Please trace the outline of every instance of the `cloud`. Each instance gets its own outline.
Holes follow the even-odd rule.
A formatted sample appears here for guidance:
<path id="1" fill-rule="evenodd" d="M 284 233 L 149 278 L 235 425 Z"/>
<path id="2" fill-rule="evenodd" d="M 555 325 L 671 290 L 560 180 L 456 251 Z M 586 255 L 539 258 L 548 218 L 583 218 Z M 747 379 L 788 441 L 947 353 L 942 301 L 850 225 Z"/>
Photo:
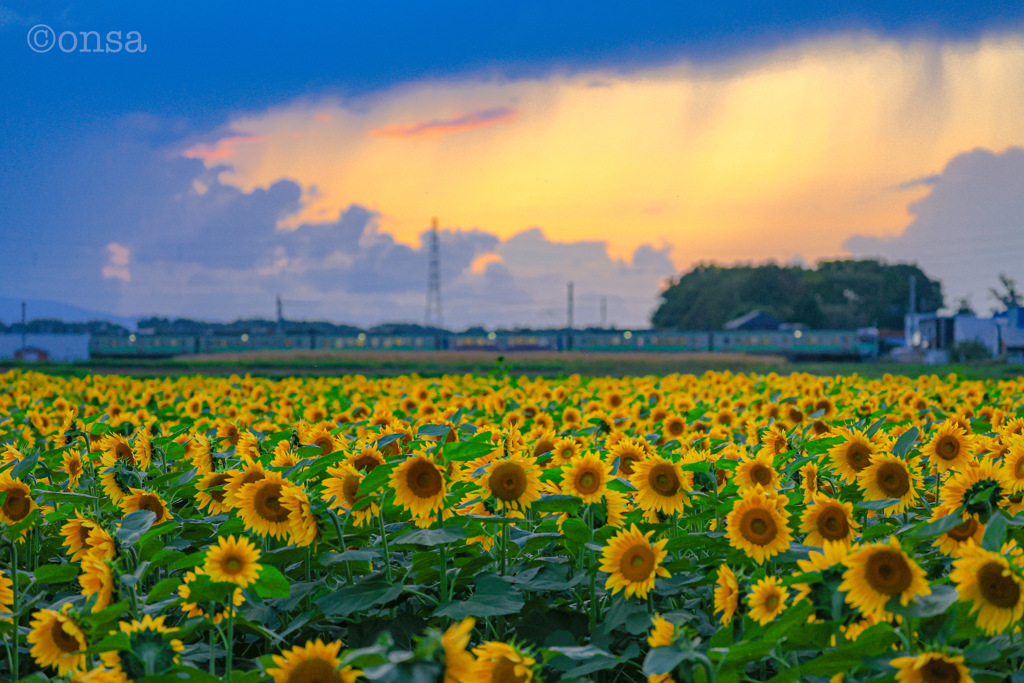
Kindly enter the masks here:
<path id="1" fill-rule="evenodd" d="M 234 156 L 240 146 L 262 144 L 270 141 L 270 137 L 265 135 L 237 135 L 219 140 L 215 145 L 199 144 L 185 150 L 182 154 L 185 158 L 216 162 L 222 161 Z"/>
<path id="2" fill-rule="evenodd" d="M 998 273 L 1005 273 L 1024 284 L 1024 148 L 1014 147 L 1000 153 L 979 149 L 958 155 L 952 159 L 930 184 L 930 193 L 908 207 L 914 219 L 897 235 L 886 238 L 856 235 L 846 240 L 845 247 L 855 256 L 880 256 L 892 261 L 918 262 L 929 276 L 939 278 L 943 283 L 947 306 L 953 306 L 960 297 L 969 297 L 980 312 L 995 303 L 988 295 L 988 288 L 996 286 Z"/>
<path id="3" fill-rule="evenodd" d="M 408 125 L 391 125 L 371 131 L 369 135 L 386 138 L 408 138 L 446 135 L 452 133 L 466 131 L 493 125 L 511 120 L 516 114 L 515 110 L 509 107 L 496 107 L 467 114 L 444 120 L 436 120 Z"/>
<path id="4" fill-rule="evenodd" d="M 106 247 L 109 255 L 107 264 L 102 267 L 101 274 L 104 279 L 116 279 L 128 282 L 132 279 L 129 266 L 131 253 L 129 249 L 117 243 L 111 242 Z"/>
<path id="5" fill-rule="evenodd" d="M 1011 33 L 970 42 L 884 39 L 867 35 L 835 35 L 722 62 L 696 64 L 683 61 L 622 71 L 600 69 L 516 79 L 455 79 L 413 83 L 355 99 L 308 97 L 234 117 L 224 125 L 229 135 L 270 136 L 271 144 L 235 146 L 229 158 L 205 160 L 223 183 L 250 192 L 288 178 L 302 190 L 301 210 L 284 218 L 282 228 L 332 220 L 344 208 L 357 203 L 378 212 L 381 229 L 413 248 L 428 216 L 438 215 L 453 225 L 482 225 L 504 241 L 536 224 L 555 240 L 605 242 L 612 257 L 627 260 L 640 244 L 672 244 L 672 261 L 680 271 L 699 261 L 788 261 L 797 254 L 810 261 L 845 254 L 843 244 L 851 234 L 890 235 L 909 220 L 906 206 L 929 192 L 928 179 L 957 154 L 979 146 L 994 150 L 1024 143 L 1024 89 L 1006 87 L 1024 78 L 1024 35 Z M 472 135 L 441 135 L 471 127 Z M 393 136 L 417 141 L 398 147 Z"/>

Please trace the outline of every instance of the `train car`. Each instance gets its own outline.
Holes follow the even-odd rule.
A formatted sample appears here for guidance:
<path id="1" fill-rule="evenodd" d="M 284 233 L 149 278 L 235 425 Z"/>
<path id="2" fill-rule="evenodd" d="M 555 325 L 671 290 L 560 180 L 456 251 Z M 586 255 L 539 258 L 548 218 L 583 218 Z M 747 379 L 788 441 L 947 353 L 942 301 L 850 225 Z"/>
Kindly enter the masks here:
<path id="1" fill-rule="evenodd" d="M 89 346 L 90 358 L 167 358 L 178 355 L 196 353 L 199 349 L 200 338 L 194 335 L 132 334 L 128 335 L 91 335 Z"/>
<path id="2" fill-rule="evenodd" d="M 264 334 L 241 332 L 243 333 L 226 333 L 206 335 L 200 338 L 199 348 L 201 353 L 234 353 L 250 351 L 275 351 L 310 350 L 313 346 L 313 340 L 311 335 L 306 333 L 294 334 Z"/>
<path id="3" fill-rule="evenodd" d="M 877 340 L 873 342 L 868 336 L 851 330 L 796 330 L 760 330 L 742 331 L 738 330 L 715 332 L 711 334 L 711 346 L 714 351 L 785 356 L 788 360 L 864 360 L 877 355 Z"/>

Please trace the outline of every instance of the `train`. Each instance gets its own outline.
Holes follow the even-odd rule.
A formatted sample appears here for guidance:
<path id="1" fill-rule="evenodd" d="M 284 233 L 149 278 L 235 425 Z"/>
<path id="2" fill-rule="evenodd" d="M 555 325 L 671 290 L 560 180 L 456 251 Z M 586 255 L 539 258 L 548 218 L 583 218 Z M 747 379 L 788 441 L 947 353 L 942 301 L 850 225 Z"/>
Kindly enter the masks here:
<path id="1" fill-rule="evenodd" d="M 371 332 L 343 335 L 311 332 L 295 333 L 237 333 L 92 335 L 89 345 L 91 358 L 165 358 L 195 354 L 235 353 L 251 351 L 486 351 L 499 353 L 529 351 L 630 352 L 724 352 L 782 356 L 790 360 L 840 360 L 859 361 L 877 358 L 879 351 L 878 332 L 872 328 L 859 330 L 811 330 L 799 328 L 772 330 L 683 331 L 657 330 L 610 330 L 606 329 L 469 332 L 457 333 L 443 331 L 399 334 Z"/>

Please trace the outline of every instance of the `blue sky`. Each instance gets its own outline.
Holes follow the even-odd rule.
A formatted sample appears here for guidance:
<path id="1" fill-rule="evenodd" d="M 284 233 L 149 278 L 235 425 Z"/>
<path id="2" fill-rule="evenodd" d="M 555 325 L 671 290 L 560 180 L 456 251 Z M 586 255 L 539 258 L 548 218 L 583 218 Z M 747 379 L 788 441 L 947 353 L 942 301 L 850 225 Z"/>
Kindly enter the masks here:
<path id="1" fill-rule="evenodd" d="M 447 317 L 454 324 L 559 324 L 557 298 L 569 277 L 595 319 L 601 297 L 609 298 L 612 322 L 641 325 L 655 306 L 658 283 L 695 260 L 779 260 L 874 254 L 908 258 L 907 226 L 929 245 L 928 226 L 910 207 L 954 201 L 970 216 L 970 193 L 942 187 L 944 168 L 972 168 L 972 180 L 1014 172 L 1012 148 L 1024 144 L 1008 89 L 1020 87 L 1014 53 L 1024 32 L 1024 7 L 1005 3 L 762 3 L 724 6 L 666 3 L 518 3 L 501 12 L 472 3 L 334 3 L 302 8 L 249 3 L 1 2 L 0 7 L 0 207 L 6 255 L 0 297 L 51 299 L 121 315 L 158 314 L 219 318 L 272 313 L 272 296 L 280 290 L 297 315 L 366 323 L 422 317 L 426 262 L 417 234 L 443 208 Z M 707 156 L 670 166 L 580 223 L 572 222 L 592 197 L 576 186 L 629 185 L 631 179 L 588 176 L 593 163 L 622 168 L 624 158 L 656 154 L 638 168 L 658 167 L 657 138 L 637 141 L 638 132 L 686 117 L 720 118 L 714 129 L 694 124 L 683 137 L 705 139 L 717 149 L 742 148 L 765 122 L 748 118 L 758 96 L 735 96 L 764 73 L 776 74 L 751 91 L 793 99 L 793 112 L 833 108 L 806 85 L 788 89 L 803 69 L 826 69 L 822 90 L 843 91 L 845 74 L 863 58 L 909 65 L 903 80 L 878 87 L 870 97 L 891 99 L 890 88 L 906 97 L 892 116 L 863 133 L 885 148 L 902 126 L 915 127 L 939 96 L 948 117 L 920 124 L 936 131 L 901 156 L 943 145 L 942 152 L 889 176 L 868 169 L 849 182 L 838 176 L 819 186 L 796 174 L 788 184 L 745 190 L 741 162 L 722 169 L 722 202 L 701 208 L 658 179 L 674 172 L 686 177 L 707 166 Z M 471 166 L 483 153 L 489 164 L 531 169 L 508 150 L 548 132 L 564 141 L 574 135 L 556 128 L 565 117 L 605 105 L 624 109 L 580 134 L 600 147 L 610 134 L 620 140 L 576 168 L 579 148 L 529 152 L 541 167 L 536 184 L 519 187 L 492 173 L 483 188 L 462 176 L 444 176 L 445 187 L 466 192 L 433 200 L 440 189 L 400 176 L 406 159 Z M 25 37 L 39 23 L 63 31 L 139 31 L 146 53 L 32 52 Z M 840 206 L 886 205 L 846 223 L 837 218 L 834 239 L 805 247 L 807 225 L 834 218 L 827 212 L 793 215 L 833 191 Z M 971 54 L 998 56 L 982 114 L 959 102 L 977 102 L 957 74 L 974 70 Z M 429 153 L 380 141 L 391 130 L 424 130 L 439 131 Z M 950 294 L 970 294 L 984 308 L 984 283 L 947 266 Z M 340 165 L 332 166 L 306 148 L 276 143 L 313 132 L 312 119 L 337 127 L 318 136 L 314 146 Z M 794 145 L 784 159 L 763 157 L 769 173 L 785 177 L 804 161 Z M 373 173 L 395 181 L 379 193 L 338 180 Z M 751 250 L 751 235 L 791 231 L 793 240 Z M 732 241 L 713 242 L 706 234 L 718 219 L 735 227 Z M 940 179 L 899 197 L 890 188 L 926 175 Z M 478 112 L 509 111 L 508 121 L 464 126 Z M 389 145 L 386 151 L 353 144 L 354 130 Z M 526 198 L 495 208 L 494 196 L 508 188 Z M 766 197 L 742 211 L 725 210 L 730 191 L 740 206 L 751 196 Z M 244 148 L 275 140 L 273 152 L 237 152 L 231 141 Z M 819 147 L 841 124 L 824 118 Z M 1010 179 L 1004 185 L 1008 212 L 1019 189 Z M 682 104 L 667 99 L 675 90 L 698 93 Z M 598 87 L 619 94 L 612 100 L 593 96 Z M 959 121 L 984 118 L 975 133 Z M 873 88 L 869 76 L 850 87 Z M 564 190 L 546 198 L 553 182 Z M 384 158 L 397 172 L 380 171 Z M 875 166 L 891 165 L 881 153 Z"/>

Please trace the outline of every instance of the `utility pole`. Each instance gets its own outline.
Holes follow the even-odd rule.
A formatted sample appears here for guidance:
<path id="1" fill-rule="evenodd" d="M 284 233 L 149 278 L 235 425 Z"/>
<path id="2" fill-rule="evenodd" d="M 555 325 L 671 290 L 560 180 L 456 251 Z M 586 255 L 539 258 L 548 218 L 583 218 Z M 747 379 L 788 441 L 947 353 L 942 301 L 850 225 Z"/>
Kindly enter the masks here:
<path id="1" fill-rule="evenodd" d="M 912 347 L 915 343 L 916 334 L 918 331 L 918 321 L 916 317 L 916 276 L 911 273 L 909 281 L 909 290 L 907 320 L 905 327 L 905 343 L 908 348 Z"/>
<path id="2" fill-rule="evenodd" d="M 284 333 L 284 326 L 283 307 L 282 300 L 279 293 L 276 297 L 277 330 L 278 335 Z"/>
<path id="3" fill-rule="evenodd" d="M 567 291 L 567 349 L 572 351 L 573 345 L 574 308 L 574 283 L 569 281 Z"/>
<path id="4" fill-rule="evenodd" d="M 435 216 L 432 220 L 432 229 L 430 235 L 427 296 L 425 320 L 426 326 L 443 327 L 441 291 L 440 262 L 438 226 L 438 220 Z"/>

